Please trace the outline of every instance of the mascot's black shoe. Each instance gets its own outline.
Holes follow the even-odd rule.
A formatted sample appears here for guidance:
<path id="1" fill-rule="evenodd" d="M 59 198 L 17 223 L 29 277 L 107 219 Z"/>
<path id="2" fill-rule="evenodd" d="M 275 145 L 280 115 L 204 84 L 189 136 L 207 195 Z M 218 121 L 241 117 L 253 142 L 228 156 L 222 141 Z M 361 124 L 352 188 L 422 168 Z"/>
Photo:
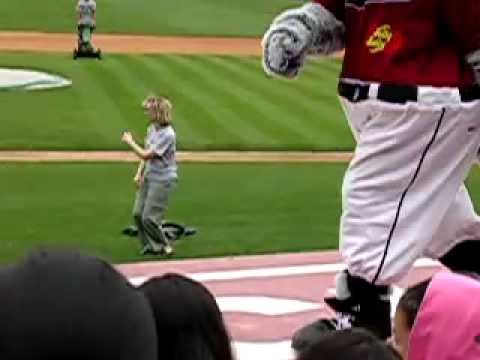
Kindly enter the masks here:
<path id="1" fill-rule="evenodd" d="M 303 327 L 294 333 L 291 343 L 291 347 L 298 353 L 304 350 L 314 343 L 320 336 L 326 332 L 337 330 L 337 326 L 336 319 L 320 319 Z"/>
<path id="2" fill-rule="evenodd" d="M 318 338 L 320 334 L 325 332 L 353 328 L 364 328 L 376 335 L 379 339 L 386 340 L 391 336 L 391 323 L 390 288 L 387 286 L 376 286 L 359 277 L 351 276 L 347 271 L 337 274 L 336 283 L 336 289 L 337 297 L 325 298 L 325 302 L 336 314 L 335 318 L 318 320 L 298 330 L 293 336 L 291 346 L 296 352 L 301 351 L 310 345 Z"/>
<path id="3" fill-rule="evenodd" d="M 375 297 L 355 301 L 351 298 L 344 300 L 340 300 L 336 298 L 326 298 L 325 301 L 337 314 L 336 323 L 337 329 L 342 329 L 354 327 L 359 327 L 367 329 L 381 339 L 386 340 L 391 336 L 391 317 L 390 319 L 391 308 L 390 301 Z"/>
<path id="4" fill-rule="evenodd" d="M 295 332 L 292 338 L 291 346 L 297 353 L 302 351 L 311 345 L 325 332 L 355 328 L 363 328 L 368 330 L 381 339 L 385 340 L 391 336 L 390 302 L 379 299 L 373 300 L 366 304 L 361 304 L 350 299 L 344 300 L 340 300 L 336 298 L 326 298 L 325 301 L 337 314 L 335 318 L 327 318 L 317 320 L 301 328 Z"/>

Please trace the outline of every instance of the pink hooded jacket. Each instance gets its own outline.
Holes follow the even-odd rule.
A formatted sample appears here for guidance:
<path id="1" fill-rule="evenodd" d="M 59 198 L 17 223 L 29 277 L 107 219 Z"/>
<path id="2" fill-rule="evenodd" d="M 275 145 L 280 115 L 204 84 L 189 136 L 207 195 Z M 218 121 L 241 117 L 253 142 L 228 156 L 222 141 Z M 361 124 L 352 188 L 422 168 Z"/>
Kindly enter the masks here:
<path id="1" fill-rule="evenodd" d="M 480 360 L 480 281 L 461 275 L 446 272 L 442 272 L 434 276 L 425 296 L 411 332 L 409 349 L 408 360 Z"/>

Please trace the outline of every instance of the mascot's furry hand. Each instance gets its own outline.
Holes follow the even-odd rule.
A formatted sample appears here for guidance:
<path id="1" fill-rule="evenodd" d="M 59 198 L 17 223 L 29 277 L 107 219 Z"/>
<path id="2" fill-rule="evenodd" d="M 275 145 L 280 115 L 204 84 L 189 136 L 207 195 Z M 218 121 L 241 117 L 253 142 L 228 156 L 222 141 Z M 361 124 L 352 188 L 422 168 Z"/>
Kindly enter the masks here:
<path id="1" fill-rule="evenodd" d="M 344 25 L 340 22 L 327 10 L 323 6 L 313 3 L 309 3 L 297 9 L 288 10 L 278 16 L 265 34 L 262 41 L 263 53 L 263 66 L 266 73 L 270 75 L 277 75 L 289 78 L 293 78 L 297 76 L 304 63 L 307 54 L 312 53 L 325 55 L 344 48 Z"/>
<path id="2" fill-rule="evenodd" d="M 266 34 L 262 43 L 263 49 L 263 65 L 265 72 L 269 75 L 277 75 L 292 78 L 297 76 L 304 62 L 310 41 L 309 33 L 301 31 L 297 33 L 295 29 L 288 29 L 284 23 L 282 27 L 277 26 Z"/>

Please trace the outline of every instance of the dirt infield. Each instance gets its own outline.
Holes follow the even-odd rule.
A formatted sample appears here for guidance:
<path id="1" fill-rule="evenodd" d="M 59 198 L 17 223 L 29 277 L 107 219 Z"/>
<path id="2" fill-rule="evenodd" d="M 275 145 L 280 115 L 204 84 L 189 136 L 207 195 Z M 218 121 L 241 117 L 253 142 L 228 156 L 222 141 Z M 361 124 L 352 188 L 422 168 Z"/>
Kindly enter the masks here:
<path id="1" fill-rule="evenodd" d="M 352 154 L 348 152 L 246 152 L 224 151 L 214 151 L 210 152 L 178 152 L 177 157 L 180 162 L 232 163 L 259 162 L 273 163 L 298 162 L 346 162 L 350 161 Z M 92 151 L 88 152 L 74 151 L 0 151 L 0 162 L 62 162 L 66 161 L 85 162 L 95 162 L 99 161 L 114 162 L 133 162 L 138 161 L 132 152 L 114 151 Z"/>
<path id="2" fill-rule="evenodd" d="M 94 39 L 95 45 L 108 53 L 141 54 L 196 54 L 219 55 L 244 55 L 261 56 L 261 38 L 233 38 L 199 37 L 172 37 L 129 35 L 103 34 L 96 34 Z M 76 45 L 76 34 L 72 33 L 5 32 L 4 32 L 0 32 L 0 50 L 17 51 L 60 52 L 71 52 Z M 338 53 L 333 56 L 342 57 L 343 53 Z"/>
<path id="3" fill-rule="evenodd" d="M 205 54 L 228 55 L 261 55 L 260 38 L 224 38 L 202 37 L 169 37 L 126 35 L 96 34 L 94 38 L 95 45 L 108 53 L 117 53 L 134 54 L 145 53 L 168 54 Z M 52 52 L 71 52 L 76 44 L 76 34 L 21 32 L 0 32 L 0 50 Z"/>

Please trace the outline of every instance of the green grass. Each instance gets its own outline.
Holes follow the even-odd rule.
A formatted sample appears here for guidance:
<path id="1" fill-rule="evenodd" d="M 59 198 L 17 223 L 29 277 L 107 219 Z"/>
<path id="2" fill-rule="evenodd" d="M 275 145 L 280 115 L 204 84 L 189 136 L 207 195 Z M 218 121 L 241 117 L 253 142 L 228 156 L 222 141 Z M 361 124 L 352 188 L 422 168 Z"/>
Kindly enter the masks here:
<path id="1" fill-rule="evenodd" d="M 178 243 L 176 256 L 182 258 L 313 250 L 318 249 L 335 248 L 337 243 L 337 226 L 340 209 L 340 186 L 345 165 L 295 164 L 275 165 L 255 164 L 219 165 L 205 164 L 183 164 L 181 168 L 181 177 L 177 190 L 172 196 L 167 218 L 199 228 L 198 236 Z M 132 176 L 136 167 L 132 164 L 0 164 L 0 186 L 4 189 L 0 211 L 3 226 L 1 239 L 0 263 L 13 261 L 31 249 L 41 246 L 56 246 L 80 248 L 117 262 L 135 261 L 145 259 L 138 256 L 139 245 L 131 239 L 120 236 L 121 229 L 131 221 L 130 215 L 134 194 Z"/>
<path id="2" fill-rule="evenodd" d="M 291 0 L 242 0 L 238 1 L 214 0 L 178 0 L 174 1 L 162 0 L 99 0 L 97 4 L 98 15 L 97 19 L 99 31 L 113 33 L 143 33 L 165 35 L 192 35 L 257 36 L 263 33 L 265 29 L 272 20 L 282 9 L 300 5 L 301 1 Z M 73 32 L 76 20 L 75 13 L 76 0 L 46 0 L 42 1 L 28 0 L 5 0 L 0 2 L 0 13 L 2 17 L 0 29 L 5 30 L 27 30 L 57 32 Z"/>
<path id="3" fill-rule="evenodd" d="M 177 243 L 176 258 L 187 258 L 336 249 L 341 200 L 341 184 L 346 164 L 182 164 L 179 186 L 172 196 L 167 218 L 199 228 L 198 236 Z M 137 254 L 139 247 L 136 241 L 120 236 L 121 229 L 131 221 L 130 214 L 134 193 L 132 178 L 135 168 L 134 164 L 0 164 L 0 187 L 4 189 L 0 211 L 2 226 L 0 263 L 11 262 L 32 249 L 42 246 L 55 246 L 80 248 L 118 263 L 145 260 Z M 480 171 L 476 168 L 467 181 L 474 203 L 480 203 Z"/>
<path id="4" fill-rule="evenodd" d="M 179 148 L 185 150 L 253 150 L 348 150 L 353 148 L 353 141 L 336 95 L 336 85 L 340 64 L 337 60 L 310 61 L 301 77 L 294 81 L 267 78 L 263 72 L 259 59 L 254 57 L 182 56 L 145 56 L 108 55 L 104 61 L 72 61 L 68 55 L 50 54 L 12 53 L 0 53 L 0 66 L 36 68 L 60 74 L 73 80 L 73 86 L 67 89 L 36 92 L 0 91 L 2 110 L 2 130 L 0 134 L 0 149 L 97 150 L 125 149 L 119 140 L 122 129 L 132 129 L 140 139 L 145 132 L 146 120 L 139 105 L 144 96 L 152 91 L 168 95 L 173 99 L 175 109 L 174 120 L 179 139 Z"/>

